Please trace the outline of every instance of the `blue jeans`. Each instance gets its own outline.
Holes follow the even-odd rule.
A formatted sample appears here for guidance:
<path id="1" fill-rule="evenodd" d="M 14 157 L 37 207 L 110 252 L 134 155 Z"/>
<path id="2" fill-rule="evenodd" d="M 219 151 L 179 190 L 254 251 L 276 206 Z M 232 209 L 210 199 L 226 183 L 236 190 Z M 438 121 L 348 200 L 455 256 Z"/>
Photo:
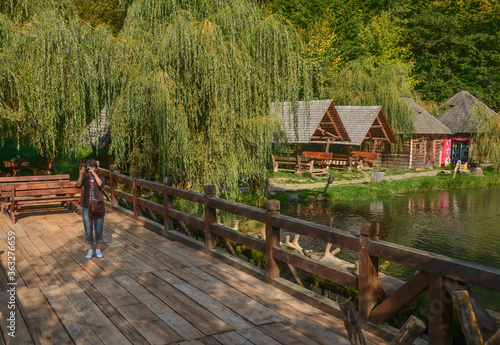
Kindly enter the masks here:
<path id="1" fill-rule="evenodd" d="M 84 225 L 85 233 L 85 242 L 88 244 L 93 244 L 94 242 L 93 229 L 95 229 L 95 243 L 103 243 L 103 229 L 104 215 L 99 219 L 90 219 L 88 215 L 88 208 L 81 207 L 81 212 Z"/>

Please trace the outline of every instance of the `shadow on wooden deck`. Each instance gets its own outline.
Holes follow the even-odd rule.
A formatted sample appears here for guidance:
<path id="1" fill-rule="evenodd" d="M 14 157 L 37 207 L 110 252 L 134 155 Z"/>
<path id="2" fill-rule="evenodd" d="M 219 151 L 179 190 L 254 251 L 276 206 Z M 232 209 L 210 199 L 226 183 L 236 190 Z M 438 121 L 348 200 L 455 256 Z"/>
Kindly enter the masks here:
<path id="1" fill-rule="evenodd" d="M 85 259 L 86 249 L 83 238 L 83 224 L 79 215 L 58 207 L 44 208 L 28 207 L 21 209 L 17 224 L 13 225 L 7 217 L 0 215 L 0 256 L 3 270 L 0 275 L 1 298 L 0 303 L 2 337 L 0 341 L 9 344 L 217 344 L 350 344 L 342 321 L 256 278 L 181 243 L 171 241 L 146 229 L 134 220 L 116 211 L 108 209 L 105 219 L 103 258 Z M 9 285 L 7 278 L 9 254 L 8 239 L 10 230 L 15 232 L 15 285 Z M 15 312 L 15 338 L 9 336 L 9 319 L 11 310 Z M 368 344 L 387 344 L 384 340 L 365 332 Z M 17 297 L 16 307 L 9 310 L 9 303 L 13 286 Z"/>

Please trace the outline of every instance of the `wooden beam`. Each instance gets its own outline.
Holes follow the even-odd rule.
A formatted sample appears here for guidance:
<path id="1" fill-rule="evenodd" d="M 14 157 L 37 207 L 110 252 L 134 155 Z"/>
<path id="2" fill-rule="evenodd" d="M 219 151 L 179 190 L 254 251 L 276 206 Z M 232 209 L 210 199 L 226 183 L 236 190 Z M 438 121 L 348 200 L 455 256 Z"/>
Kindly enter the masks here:
<path id="1" fill-rule="evenodd" d="M 361 329 L 360 322 L 352 305 L 352 302 L 348 301 L 340 304 L 340 308 L 342 312 L 342 316 L 344 323 L 346 329 L 348 333 L 348 337 L 352 345 L 365 345 L 366 343 Z"/>
<path id="2" fill-rule="evenodd" d="M 464 290 L 468 292 L 469 298 L 474 310 L 475 315 L 479 325 L 483 339 L 489 339 L 497 331 L 497 327 L 495 321 L 477 298 L 470 288 L 467 284 L 456 281 L 449 279 L 445 279 L 445 286 L 449 293 L 457 291 L 462 291 Z"/>
<path id="3" fill-rule="evenodd" d="M 444 287 L 442 276 L 435 274 L 429 274 L 429 301 L 428 324 L 428 328 L 429 344 L 450 345 L 452 344 L 452 328 L 453 306 L 452 299 Z"/>
<path id="4" fill-rule="evenodd" d="M 426 328 L 426 326 L 423 321 L 412 315 L 411 315 L 396 335 L 389 345 L 412 345 L 416 339 Z"/>
<path id="5" fill-rule="evenodd" d="M 461 291 L 455 291 L 451 293 L 452 298 L 458 314 L 461 326 L 462 331 L 465 337 L 467 344 L 482 345 L 484 343 L 475 315 L 472 305 L 470 301 L 468 293 L 465 289 Z"/>
<path id="6" fill-rule="evenodd" d="M 428 273 L 424 271 L 421 271 L 393 294 L 382 302 L 382 303 L 372 310 L 369 316 L 369 321 L 375 324 L 382 324 L 399 311 L 406 305 L 417 297 L 429 287 L 429 277 Z"/>

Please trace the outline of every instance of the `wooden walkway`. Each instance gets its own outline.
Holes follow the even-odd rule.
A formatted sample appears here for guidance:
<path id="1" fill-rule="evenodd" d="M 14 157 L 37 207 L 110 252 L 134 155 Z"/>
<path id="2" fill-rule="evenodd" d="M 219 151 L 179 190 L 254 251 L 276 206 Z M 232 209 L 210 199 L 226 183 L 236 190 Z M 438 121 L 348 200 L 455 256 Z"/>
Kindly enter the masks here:
<path id="1" fill-rule="evenodd" d="M 105 220 L 103 258 L 85 259 L 86 248 L 83 242 L 83 224 L 79 215 L 58 207 L 26 207 L 20 211 L 17 224 L 13 225 L 8 218 L 0 214 L 0 250 L 3 270 L 0 275 L 0 327 L 2 331 L 1 343 L 21 345 L 26 344 L 114 344 L 118 345 L 133 344 L 250 344 L 272 345 L 277 344 L 350 344 L 342 321 L 299 300 L 264 282 L 185 245 L 164 238 L 144 228 L 134 220 L 122 214 L 108 209 Z M 8 337 L 9 295 L 6 277 L 7 265 L 7 235 L 13 229 L 16 234 L 16 293 L 19 301 L 16 310 L 16 338 Z M 365 332 L 368 344 L 387 344 L 384 340 Z"/>

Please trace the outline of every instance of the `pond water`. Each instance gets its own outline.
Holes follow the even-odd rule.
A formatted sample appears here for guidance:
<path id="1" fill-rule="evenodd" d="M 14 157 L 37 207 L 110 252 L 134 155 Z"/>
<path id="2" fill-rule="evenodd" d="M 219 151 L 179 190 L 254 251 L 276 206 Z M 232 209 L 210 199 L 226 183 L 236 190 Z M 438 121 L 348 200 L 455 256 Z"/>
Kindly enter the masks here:
<path id="1" fill-rule="evenodd" d="M 280 211 L 284 214 L 359 234 L 360 223 L 366 220 L 375 221 L 380 224 L 380 239 L 385 241 L 440 254 L 500 269 L 500 186 L 486 188 L 462 190 L 436 190 L 425 193 L 416 193 L 368 202 L 354 202 L 347 204 L 295 204 Z M 500 294 L 481 289 L 473 288 L 475 292 L 486 307 L 500 312 Z M 391 263 L 385 272 L 400 279 L 407 280 L 414 275 L 414 269 Z M 302 236 L 298 243 L 304 248 L 324 251 L 324 243 Z M 342 249 L 337 256 L 352 263 L 357 259 L 357 253 Z M 282 242 L 287 233 L 282 233 Z"/>

